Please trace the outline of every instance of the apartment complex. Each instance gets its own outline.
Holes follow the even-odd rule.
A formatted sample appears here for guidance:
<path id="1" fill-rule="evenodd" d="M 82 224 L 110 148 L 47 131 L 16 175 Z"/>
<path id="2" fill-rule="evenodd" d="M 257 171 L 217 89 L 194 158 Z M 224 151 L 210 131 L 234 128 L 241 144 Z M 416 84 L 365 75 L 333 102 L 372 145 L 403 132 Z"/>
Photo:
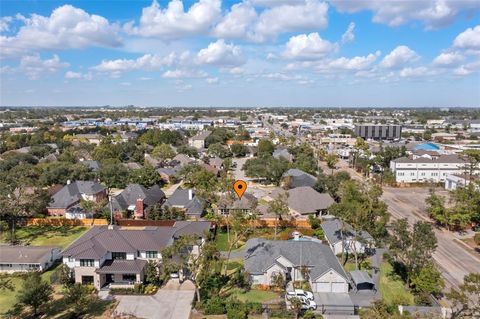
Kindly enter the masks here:
<path id="1" fill-rule="evenodd" d="M 432 156 L 426 154 L 421 156 L 403 157 L 390 161 L 390 168 L 394 175 L 397 183 L 411 183 L 432 182 L 436 183 L 445 182 L 448 175 L 455 174 L 462 174 L 465 170 L 465 161 L 457 155 L 446 155 Z"/>
<path id="2" fill-rule="evenodd" d="M 402 126 L 400 125 L 389 125 L 367 124 L 362 124 L 360 125 L 355 125 L 355 131 L 354 131 L 356 135 L 365 139 L 384 140 L 398 140 L 401 138 Z"/>

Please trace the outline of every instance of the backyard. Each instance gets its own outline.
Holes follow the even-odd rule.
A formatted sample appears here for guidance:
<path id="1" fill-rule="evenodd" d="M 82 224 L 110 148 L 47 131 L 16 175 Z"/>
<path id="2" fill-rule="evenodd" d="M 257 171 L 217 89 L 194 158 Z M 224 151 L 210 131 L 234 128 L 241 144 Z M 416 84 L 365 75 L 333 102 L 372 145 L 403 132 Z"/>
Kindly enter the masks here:
<path id="1" fill-rule="evenodd" d="M 31 226 L 18 228 L 15 235 L 22 245 L 41 245 L 58 246 L 64 249 L 89 229 L 87 227 L 77 226 L 35 226 Z M 14 289 L 13 291 L 7 290 L 0 291 L 0 315 L 12 307 L 15 303 L 16 296 L 22 285 L 22 274 L 14 275 L 4 275 L 1 277 L 10 279 Z M 59 265 L 59 263 L 42 274 L 43 279 L 50 282 L 51 277 Z M 4 244 L 8 244 L 8 238 L 4 232 L 0 237 L 0 243 Z M 58 291 L 58 287 L 54 286 L 57 293 Z"/>
<path id="2" fill-rule="evenodd" d="M 380 291 L 382 295 L 384 302 L 388 305 L 414 305 L 414 296 L 409 292 L 401 278 L 394 272 L 391 264 L 387 262 L 383 262 L 380 267 Z"/>
<path id="3" fill-rule="evenodd" d="M 58 246 L 64 249 L 75 240 L 88 230 L 88 228 L 83 226 L 50 226 L 44 225 L 40 226 L 34 225 L 18 228 L 16 232 L 16 237 L 22 245 L 41 245 Z M 0 243 L 8 243 L 8 232 L 4 232 L 0 237 Z"/>

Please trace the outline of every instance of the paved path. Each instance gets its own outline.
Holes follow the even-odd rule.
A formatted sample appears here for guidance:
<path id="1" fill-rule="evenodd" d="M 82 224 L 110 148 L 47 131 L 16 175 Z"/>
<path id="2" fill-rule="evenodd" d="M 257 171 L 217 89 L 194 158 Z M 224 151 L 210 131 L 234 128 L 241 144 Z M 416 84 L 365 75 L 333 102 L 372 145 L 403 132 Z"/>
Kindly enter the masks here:
<path id="1" fill-rule="evenodd" d="M 195 291 L 193 284 L 188 280 L 181 285 L 173 280 L 170 280 L 165 287 L 161 289 L 153 296 L 117 296 L 119 303 L 115 311 L 115 315 L 132 315 L 138 318 L 155 319 L 186 319 L 190 318 L 191 306 Z"/>

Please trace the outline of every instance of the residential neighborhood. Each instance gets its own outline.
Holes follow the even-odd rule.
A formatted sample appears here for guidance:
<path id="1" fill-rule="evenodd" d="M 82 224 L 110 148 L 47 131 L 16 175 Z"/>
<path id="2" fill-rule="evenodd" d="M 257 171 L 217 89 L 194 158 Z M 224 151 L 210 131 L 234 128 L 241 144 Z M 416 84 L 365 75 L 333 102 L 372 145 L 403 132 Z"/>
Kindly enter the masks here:
<path id="1" fill-rule="evenodd" d="M 0 319 L 480 319 L 480 0 L 47 0 L 0 0 Z"/>
<path id="2" fill-rule="evenodd" d="M 156 117 L 130 126 L 129 137 L 122 140 L 113 136 L 124 136 L 123 127 L 112 126 L 104 132 L 101 119 L 73 126 L 36 124 L 39 130 L 3 133 L 0 168 L 2 175 L 2 227 L 0 263 L 1 276 L 0 311 L 8 317 L 21 318 L 34 309 L 47 318 L 69 313 L 81 317 L 91 317 L 93 304 L 101 308 L 101 317 L 176 318 L 195 318 L 222 315 L 232 319 L 231 306 L 243 317 L 289 318 L 293 316 L 333 318 L 369 318 L 378 307 L 389 306 L 399 317 L 414 313 L 421 318 L 454 318 L 458 305 L 451 300 L 451 292 L 466 288 L 464 280 L 474 280 L 479 266 L 478 243 L 479 163 L 477 145 L 461 137 L 447 143 L 412 138 L 402 130 L 400 138 L 370 128 L 365 133 L 378 135 L 361 137 L 352 130 L 359 118 L 371 118 L 367 110 L 364 116 L 343 114 L 352 121 L 323 119 L 321 111 L 312 112 L 312 125 L 300 120 L 291 121 L 296 111 L 289 111 L 286 119 L 261 110 L 254 110 L 213 114 L 208 110 L 208 120 L 201 120 L 201 129 L 180 126 L 156 127 Z M 35 308 L 17 298 L 26 289 L 40 289 L 48 293 Z M 234 181 L 245 181 L 246 191 L 235 195 Z M 349 139 L 324 138 L 348 130 Z M 69 309 L 74 293 L 83 302 Z M 463 116 L 479 116 L 478 111 L 464 111 Z M 249 127 L 254 118 L 261 118 L 263 122 Z M 474 294 L 465 292 L 467 300 L 476 300 Z M 414 111 L 404 112 L 405 117 L 415 118 Z M 63 300 L 63 304 L 48 308 L 56 300 Z M 31 288 L 25 284 L 33 281 L 40 286 Z M 185 115 L 184 123 L 196 124 Z"/>

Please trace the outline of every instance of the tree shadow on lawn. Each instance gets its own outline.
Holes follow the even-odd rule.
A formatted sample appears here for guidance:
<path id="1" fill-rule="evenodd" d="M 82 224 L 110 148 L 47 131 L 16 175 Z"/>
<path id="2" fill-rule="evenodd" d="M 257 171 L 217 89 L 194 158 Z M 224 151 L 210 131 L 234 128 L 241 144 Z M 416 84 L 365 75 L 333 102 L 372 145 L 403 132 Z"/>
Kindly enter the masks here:
<path id="1" fill-rule="evenodd" d="M 42 225 L 40 226 L 30 226 L 21 228 L 21 233 L 18 239 L 25 244 L 31 244 L 35 240 L 42 237 L 49 239 L 57 237 L 65 237 L 77 234 L 84 231 L 86 227 L 70 226 L 48 226 Z"/>

